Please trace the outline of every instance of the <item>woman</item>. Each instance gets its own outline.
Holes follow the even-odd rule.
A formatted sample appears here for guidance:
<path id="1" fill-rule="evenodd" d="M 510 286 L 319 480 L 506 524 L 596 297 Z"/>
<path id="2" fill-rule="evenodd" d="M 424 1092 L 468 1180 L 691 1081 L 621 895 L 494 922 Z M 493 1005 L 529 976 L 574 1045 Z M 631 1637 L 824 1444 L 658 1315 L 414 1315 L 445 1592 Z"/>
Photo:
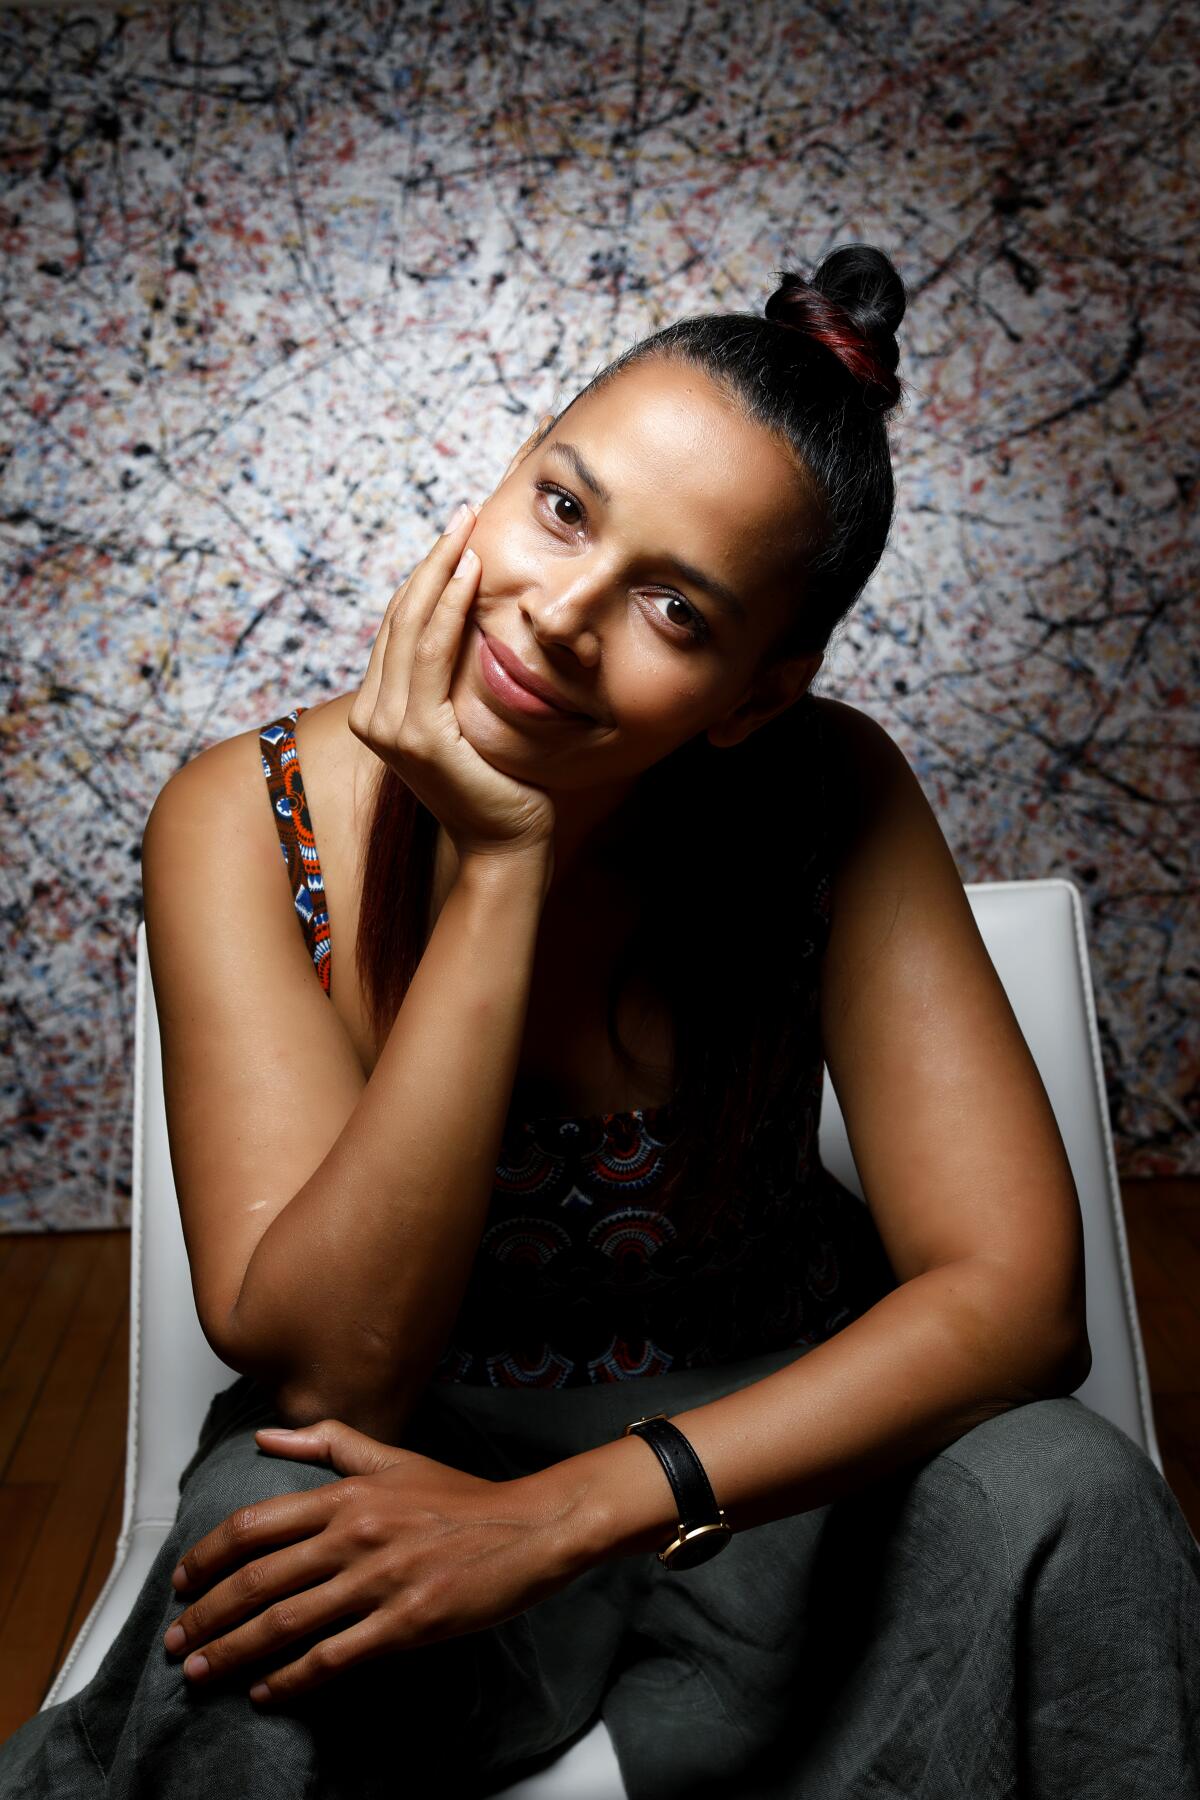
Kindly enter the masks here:
<path id="1" fill-rule="evenodd" d="M 171 1532 L 105 1665 L 82 1694 L 27 1723 L 0 1752 L 3 1795 L 377 1795 L 490 1792 L 559 1752 L 603 1711 L 630 1798 L 1198 1794 L 1199 1552 L 1159 1472 L 1126 1436 L 1071 1397 L 1089 1368 L 1078 1201 L 1051 1110 L 921 788 L 887 733 L 853 708 L 809 693 L 831 635 L 879 561 L 894 508 L 888 436 L 905 290 L 886 256 L 851 245 L 775 291 L 765 312 L 686 320 L 633 347 L 523 445 L 483 507 L 461 510 L 390 602 L 359 690 L 210 748 L 167 782 L 144 835 L 144 887 L 176 1178 L 201 1324 L 238 1379 L 212 1402 Z M 822 1170 L 815 1145 L 823 1059 L 844 1111 L 870 1211 Z M 220 896 L 220 956 L 197 929 L 199 897 Z"/>

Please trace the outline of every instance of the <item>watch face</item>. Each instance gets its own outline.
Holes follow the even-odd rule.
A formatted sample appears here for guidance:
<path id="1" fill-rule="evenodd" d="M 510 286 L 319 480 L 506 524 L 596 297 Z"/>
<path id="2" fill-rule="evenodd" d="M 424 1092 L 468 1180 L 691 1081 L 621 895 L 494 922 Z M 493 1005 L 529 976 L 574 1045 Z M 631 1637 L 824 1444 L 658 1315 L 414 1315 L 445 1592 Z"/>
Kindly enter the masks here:
<path id="1" fill-rule="evenodd" d="M 730 1541 L 732 1534 L 726 1525 L 705 1529 L 690 1537 L 672 1554 L 667 1565 L 672 1570 L 686 1570 L 703 1564 L 719 1553 Z"/>

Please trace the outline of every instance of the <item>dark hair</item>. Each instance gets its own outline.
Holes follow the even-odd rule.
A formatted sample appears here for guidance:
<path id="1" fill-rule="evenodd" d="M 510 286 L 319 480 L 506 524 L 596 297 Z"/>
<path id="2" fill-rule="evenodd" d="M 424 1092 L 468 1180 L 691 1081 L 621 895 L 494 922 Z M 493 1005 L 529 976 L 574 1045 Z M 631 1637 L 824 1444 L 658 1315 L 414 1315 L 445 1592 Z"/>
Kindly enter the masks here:
<path id="1" fill-rule="evenodd" d="M 701 732 L 642 774 L 636 786 L 619 852 L 637 873 L 645 903 L 642 919 L 620 957 L 609 991 L 607 1025 L 613 1049 L 629 1069 L 639 1066 L 620 1039 L 616 1017 L 623 984 L 634 971 L 648 973 L 667 1000 L 674 1029 L 676 1086 L 664 1202 L 701 1170 L 707 1204 L 689 1206 L 678 1236 L 704 1235 L 731 1194 L 752 1136 L 819 1052 L 815 978 L 805 966 L 821 927 L 810 909 L 823 903 L 809 866 L 820 849 L 814 703 L 808 694 L 733 747 L 715 748 Z M 804 544 L 794 617 L 768 657 L 824 653 L 834 628 L 852 607 L 884 552 L 895 496 L 886 418 L 901 399 L 895 331 L 906 309 L 905 288 L 889 257 L 871 246 L 856 243 L 830 252 L 809 279 L 784 269 L 762 315 L 740 312 L 685 318 L 637 342 L 599 372 L 556 418 L 639 362 L 664 357 L 698 366 L 790 450 L 818 523 Z M 438 821 L 382 761 L 367 840 L 356 957 L 377 1038 L 388 1031 L 425 949 Z"/>

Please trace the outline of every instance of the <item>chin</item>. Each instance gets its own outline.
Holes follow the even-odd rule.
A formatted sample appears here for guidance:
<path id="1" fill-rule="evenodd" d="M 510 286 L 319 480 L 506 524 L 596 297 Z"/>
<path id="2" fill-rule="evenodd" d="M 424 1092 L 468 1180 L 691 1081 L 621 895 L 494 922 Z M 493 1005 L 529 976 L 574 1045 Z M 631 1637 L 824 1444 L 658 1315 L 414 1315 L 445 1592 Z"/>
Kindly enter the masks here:
<path id="1" fill-rule="evenodd" d="M 496 715 L 482 698 L 464 680 L 458 693 L 452 688 L 450 697 L 462 736 L 482 756 L 494 766 L 515 776 L 528 771 L 531 762 L 542 759 L 538 746 L 527 739 L 521 731 Z M 525 757 L 521 755 L 522 747 L 526 749 Z"/>

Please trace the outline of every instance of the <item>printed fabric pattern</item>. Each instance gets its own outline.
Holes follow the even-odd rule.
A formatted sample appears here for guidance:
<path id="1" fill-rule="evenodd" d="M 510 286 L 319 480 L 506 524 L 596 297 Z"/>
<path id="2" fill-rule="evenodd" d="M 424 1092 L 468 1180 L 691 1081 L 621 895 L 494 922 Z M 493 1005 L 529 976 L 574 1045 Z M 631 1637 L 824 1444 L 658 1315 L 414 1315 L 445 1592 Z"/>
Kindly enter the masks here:
<path id="1" fill-rule="evenodd" d="M 331 934 L 322 873 L 306 800 L 294 732 L 295 723 L 305 708 L 300 706 L 260 730 L 262 762 L 295 908 L 322 988 L 329 996 L 331 981 Z"/>
<path id="2" fill-rule="evenodd" d="M 700 1244 L 682 1245 L 662 1189 L 675 1127 L 675 1104 L 593 1116 L 507 1118 L 485 1224 L 456 1322 L 431 1379 L 495 1387 L 575 1387 L 654 1376 L 670 1369 L 712 1367 L 786 1347 L 820 1343 L 875 1303 L 896 1282 L 869 1212 L 819 1161 L 818 1134 L 823 1065 L 819 1026 L 819 970 L 830 921 L 830 882 L 823 858 L 813 853 L 808 890 L 797 897 L 798 965 L 791 983 L 801 1046 L 789 1088 L 759 1128 L 751 1153 L 750 1175 Z M 264 771 L 301 926 L 324 991 L 330 993 L 331 936 L 320 864 L 305 801 L 294 730 L 302 705 L 261 730 Z"/>

